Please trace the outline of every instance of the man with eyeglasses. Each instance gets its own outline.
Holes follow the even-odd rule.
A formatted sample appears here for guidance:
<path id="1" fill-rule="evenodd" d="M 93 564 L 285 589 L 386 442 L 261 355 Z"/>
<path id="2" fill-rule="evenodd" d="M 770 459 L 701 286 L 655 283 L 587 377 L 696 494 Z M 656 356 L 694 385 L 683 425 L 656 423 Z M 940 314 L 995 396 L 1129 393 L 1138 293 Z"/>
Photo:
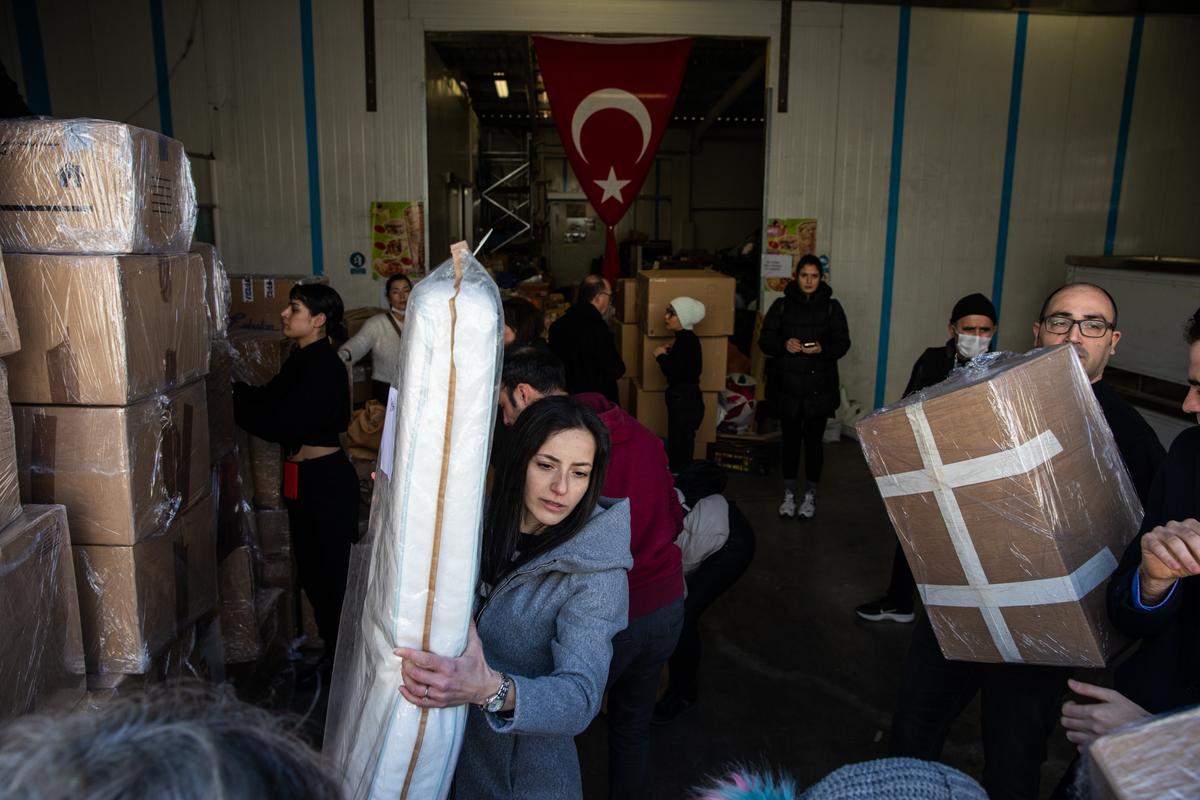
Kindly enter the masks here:
<path id="1" fill-rule="evenodd" d="M 918 620 L 902 670 L 898 704 L 892 723 L 891 755 L 938 760 L 950 726 L 977 693 L 981 695 L 981 729 L 985 763 L 981 782 L 991 798 L 1038 798 L 1042 764 L 1047 756 L 1046 742 L 1059 717 L 1060 703 L 1073 670 L 1063 667 L 949 661 L 942 655 L 927 616 Z M 1166 453 L 1146 421 L 1101 379 L 1121 335 L 1117 328 L 1117 310 L 1115 300 L 1101 287 L 1076 282 L 1056 289 L 1046 300 L 1033 327 L 1036 347 L 1070 343 L 1078 354 L 1140 498 L 1145 503 L 1155 473 Z M 1032 401 L 1055 402 L 1057 398 L 1046 396 Z"/>
<path id="2" fill-rule="evenodd" d="M 567 391 L 572 394 L 591 392 L 599 393 L 614 403 L 618 402 L 617 380 L 624 375 L 626 367 L 607 323 L 612 307 L 612 292 L 610 284 L 601 275 L 589 275 L 581 281 L 575 302 L 549 329 L 549 347 L 563 362 L 566 373 Z"/>

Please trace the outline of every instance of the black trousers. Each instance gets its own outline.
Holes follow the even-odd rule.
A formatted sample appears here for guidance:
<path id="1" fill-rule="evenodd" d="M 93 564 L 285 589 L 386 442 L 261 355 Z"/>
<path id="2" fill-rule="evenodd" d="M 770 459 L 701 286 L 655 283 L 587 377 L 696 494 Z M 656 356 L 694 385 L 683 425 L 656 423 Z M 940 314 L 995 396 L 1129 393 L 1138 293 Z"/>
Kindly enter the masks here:
<path id="1" fill-rule="evenodd" d="M 930 621 L 923 615 L 916 625 L 902 672 L 899 698 L 892 724 L 891 755 L 938 760 L 951 724 L 977 693 L 981 693 L 981 722 L 985 764 L 981 782 L 991 800 L 1038 799 L 1041 768 L 1047 754 L 1047 739 L 1059 718 L 1061 702 L 1071 668 L 948 661 L 940 652 Z"/>
<path id="2" fill-rule="evenodd" d="M 354 468 L 343 451 L 326 456 L 299 462 L 298 499 L 287 501 L 291 538 L 301 586 L 311 602 L 320 635 L 327 645 L 327 653 L 333 654 L 347 581 L 351 548 L 358 536 L 359 484 Z"/>
<path id="3" fill-rule="evenodd" d="M 668 423 L 667 448 L 671 472 L 676 473 L 687 467 L 693 459 L 696 432 L 704 418 L 705 408 L 702 395 L 697 384 L 669 386 L 665 393 Z"/>
<path id="4" fill-rule="evenodd" d="M 886 594 L 887 599 L 891 601 L 898 610 L 911 611 L 914 606 L 914 595 L 916 588 L 916 582 L 901 545 L 897 543 L 894 554 L 890 582 Z"/>
<path id="5" fill-rule="evenodd" d="M 805 479 L 814 483 L 819 483 L 823 466 L 823 437 L 828 417 L 824 415 L 814 416 L 791 416 L 783 415 L 781 419 L 782 447 L 781 461 L 782 465 L 782 475 L 785 480 L 795 479 L 798 472 L 801 449 L 803 445 L 805 465 Z"/>
<path id="6" fill-rule="evenodd" d="M 669 662 L 670 690 L 694 701 L 698 693 L 698 676 L 702 650 L 702 641 L 698 625 L 700 616 L 741 577 L 752 561 L 755 553 L 755 536 L 751 525 L 734 503 L 729 503 L 730 535 L 725 544 L 705 559 L 687 579 L 687 594 L 684 605 L 684 621 L 679 640 Z"/>

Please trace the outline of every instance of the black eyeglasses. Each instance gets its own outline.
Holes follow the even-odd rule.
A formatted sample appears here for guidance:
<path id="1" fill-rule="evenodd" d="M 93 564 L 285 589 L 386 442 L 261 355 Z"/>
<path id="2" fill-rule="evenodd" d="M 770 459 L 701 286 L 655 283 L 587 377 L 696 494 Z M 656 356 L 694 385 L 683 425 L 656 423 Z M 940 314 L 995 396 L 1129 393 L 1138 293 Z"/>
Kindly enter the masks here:
<path id="1" fill-rule="evenodd" d="M 1089 338 L 1101 338 L 1110 330 L 1114 328 L 1114 324 L 1103 319 L 1091 318 L 1079 320 L 1064 316 L 1052 315 L 1041 319 L 1042 327 L 1048 332 L 1055 335 L 1067 335 L 1073 326 L 1078 325 L 1082 336 Z"/>

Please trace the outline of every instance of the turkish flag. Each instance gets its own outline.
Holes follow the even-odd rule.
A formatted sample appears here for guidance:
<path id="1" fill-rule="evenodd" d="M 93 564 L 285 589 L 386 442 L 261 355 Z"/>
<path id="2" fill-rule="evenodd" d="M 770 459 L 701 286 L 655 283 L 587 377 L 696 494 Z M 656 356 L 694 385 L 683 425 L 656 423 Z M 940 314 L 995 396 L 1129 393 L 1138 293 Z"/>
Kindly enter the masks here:
<path id="1" fill-rule="evenodd" d="M 689 38 L 646 38 L 624 39 L 534 36 L 533 41 L 556 126 L 572 167 L 593 208 L 608 227 L 603 274 L 612 282 L 619 276 L 619 265 L 614 228 L 637 196 L 647 176 L 673 110 L 693 40 Z"/>

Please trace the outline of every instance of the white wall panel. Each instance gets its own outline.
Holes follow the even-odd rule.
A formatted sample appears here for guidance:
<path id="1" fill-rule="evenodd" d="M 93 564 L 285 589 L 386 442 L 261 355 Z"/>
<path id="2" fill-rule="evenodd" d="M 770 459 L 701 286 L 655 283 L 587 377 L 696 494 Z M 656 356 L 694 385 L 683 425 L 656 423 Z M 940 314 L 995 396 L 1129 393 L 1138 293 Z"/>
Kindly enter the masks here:
<path id="1" fill-rule="evenodd" d="M 833 288 L 848 315 L 852 347 L 840 364 L 840 375 L 850 397 L 869 407 L 873 398 L 879 329 L 886 226 L 899 17 L 898 9 L 851 5 L 845 7 L 839 74 L 837 128 L 832 212 L 828 221 L 819 221 L 819 234 L 829 236 Z"/>
<path id="2" fill-rule="evenodd" d="M 916 9 L 912 13 L 895 276 L 886 398 L 896 398 L 905 386 L 913 362 L 925 348 L 945 341 L 948 314 L 957 298 L 973 292 L 991 293 L 1004 161 L 1016 21 L 1016 15 Z"/>
<path id="3" fill-rule="evenodd" d="M 1200 253 L 1200 224 L 1196 224 L 1200 206 L 1200 154 L 1196 134 L 1200 124 L 1200 17 L 1148 17 L 1145 22 L 1126 160 L 1114 253 L 1147 253 L 1194 256 Z"/>

